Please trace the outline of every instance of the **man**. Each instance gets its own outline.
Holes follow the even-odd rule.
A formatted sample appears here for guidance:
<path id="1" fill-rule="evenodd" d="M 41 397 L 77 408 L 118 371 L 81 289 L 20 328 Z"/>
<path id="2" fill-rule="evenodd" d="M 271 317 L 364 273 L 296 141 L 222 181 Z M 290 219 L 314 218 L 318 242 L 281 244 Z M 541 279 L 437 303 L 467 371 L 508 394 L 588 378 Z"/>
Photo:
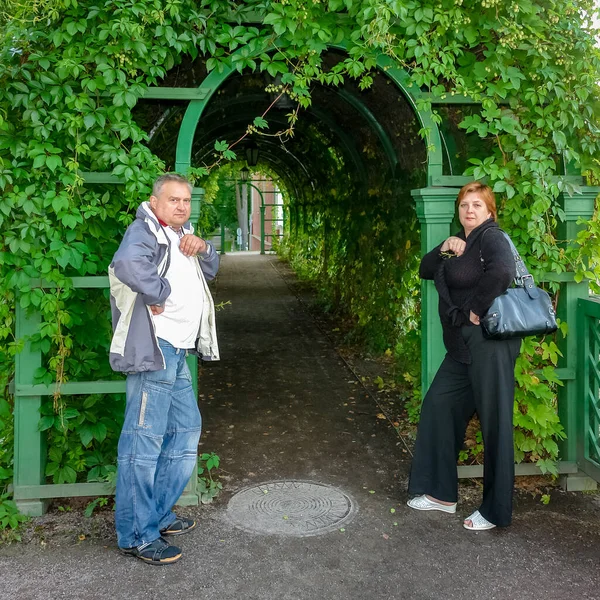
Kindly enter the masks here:
<path id="1" fill-rule="evenodd" d="M 189 220 L 191 209 L 191 185 L 185 178 L 167 173 L 156 180 L 149 201 L 141 204 L 137 211 L 136 219 L 127 230 L 109 268 L 114 333 L 110 350 L 110 362 L 113 370 L 127 373 L 125 418 L 118 446 L 118 469 L 115 519 L 118 545 L 122 551 L 151 564 L 170 564 L 181 558 L 181 550 L 162 537 L 186 533 L 196 526 L 195 521 L 175 515 L 172 509 L 195 470 L 201 426 L 201 418 L 185 358 L 189 350 L 208 360 L 219 360 L 215 324 L 214 305 L 206 281 L 214 278 L 218 269 L 218 255 L 210 243 L 194 235 Z"/>

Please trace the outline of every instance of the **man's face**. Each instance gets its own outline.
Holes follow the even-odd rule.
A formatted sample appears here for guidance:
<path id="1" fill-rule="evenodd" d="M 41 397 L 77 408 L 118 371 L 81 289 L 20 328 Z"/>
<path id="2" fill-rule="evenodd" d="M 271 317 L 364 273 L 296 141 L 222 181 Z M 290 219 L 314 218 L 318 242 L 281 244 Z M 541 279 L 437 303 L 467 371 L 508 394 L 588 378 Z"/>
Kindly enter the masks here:
<path id="1" fill-rule="evenodd" d="M 150 206 L 156 217 L 171 226 L 176 228 L 180 227 L 188 221 L 191 213 L 191 197 L 189 187 L 183 183 L 173 181 L 169 181 L 162 186 L 158 196 L 150 196 Z"/>

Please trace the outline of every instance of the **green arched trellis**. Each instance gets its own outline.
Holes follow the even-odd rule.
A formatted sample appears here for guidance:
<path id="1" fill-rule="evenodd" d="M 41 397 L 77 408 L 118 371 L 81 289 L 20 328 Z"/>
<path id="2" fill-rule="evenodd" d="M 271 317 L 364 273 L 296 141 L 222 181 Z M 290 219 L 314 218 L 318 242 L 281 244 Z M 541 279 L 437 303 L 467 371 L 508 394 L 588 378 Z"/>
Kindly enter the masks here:
<path id="1" fill-rule="evenodd" d="M 451 97 L 444 100 L 431 98 L 412 83 L 410 75 L 389 56 L 380 55 L 376 62 L 378 69 L 391 79 L 409 103 L 426 135 L 427 165 L 427 188 L 412 190 L 421 227 L 421 244 L 423 253 L 429 250 L 449 235 L 455 210 L 454 205 L 457 189 L 472 179 L 467 177 L 447 175 L 443 172 L 445 144 L 440 130 L 433 117 L 431 104 L 476 104 L 467 97 Z M 577 439 L 578 418 L 576 409 L 580 393 L 577 380 L 577 337 L 573 327 L 567 340 L 562 342 L 563 358 L 557 373 L 564 383 L 559 396 L 559 413 L 568 437 L 561 450 L 563 461 L 574 461 L 578 454 Z M 437 317 L 437 295 L 431 282 L 424 282 L 422 288 L 422 389 L 427 389 L 444 354 L 439 321 Z M 183 120 L 177 142 L 176 169 L 184 171 L 191 165 L 191 151 L 195 132 L 205 107 L 214 93 L 235 70 L 225 67 L 220 73 L 210 73 L 201 86 L 206 92 L 201 99 L 192 100 Z M 572 180 L 583 186 L 580 197 L 571 199 L 563 196 L 562 201 L 565 217 L 560 238 L 573 241 L 579 227 L 576 222 L 579 217 L 588 218 L 592 216 L 598 189 L 585 187 L 581 176 L 573 176 Z M 573 325 L 577 320 L 577 302 L 588 298 L 588 288 L 585 282 L 576 284 L 570 275 L 545 274 L 545 280 L 561 280 L 559 315 Z M 366 107 L 358 107 L 354 98 L 352 103 L 372 127 L 388 154 L 389 150 L 382 127 Z M 343 45 L 334 48 L 345 50 Z"/>
<path id="2" fill-rule="evenodd" d="M 417 213 L 422 226 L 422 251 L 428 250 L 449 234 L 450 226 L 454 213 L 453 201 L 456 193 L 454 189 L 429 188 L 435 186 L 452 184 L 460 186 L 462 182 L 453 182 L 443 176 L 443 148 L 441 134 L 423 94 L 411 83 L 410 76 L 389 57 L 381 54 L 377 60 L 377 68 L 392 80 L 411 106 L 422 128 L 427 134 L 426 142 L 427 158 L 427 175 L 428 189 L 413 191 L 417 206 Z M 192 152 L 195 133 L 204 111 L 214 94 L 235 71 L 232 67 L 225 67 L 220 72 L 212 70 L 199 87 L 207 91 L 202 98 L 190 101 L 182 121 L 177 140 L 176 153 L 176 171 L 185 172 L 192 166 Z M 423 385 L 428 386 L 443 356 L 443 346 L 438 342 L 441 338 L 441 329 L 438 319 L 432 317 L 437 314 L 437 298 L 431 282 L 424 282 L 423 287 L 423 334 L 422 339 Z M 386 147 L 383 130 L 377 120 L 366 108 L 361 112 L 382 142 Z M 337 48 L 343 50 L 343 46 Z"/>
<path id="3" fill-rule="evenodd" d="M 427 108 L 418 109 L 418 103 L 424 99 L 420 92 L 410 90 L 410 78 L 408 74 L 397 66 L 389 56 L 381 55 L 377 61 L 377 67 L 387 76 L 391 79 L 405 97 L 414 111 L 421 126 L 427 133 L 427 151 L 428 159 L 427 163 L 428 185 L 439 185 L 443 176 L 443 160 L 441 135 L 438 127 L 434 121 L 431 110 Z M 176 170 L 180 172 L 186 172 L 191 165 L 192 148 L 196 130 L 205 109 L 214 94 L 235 71 L 232 67 L 225 67 L 219 72 L 214 70 L 205 79 L 199 87 L 207 91 L 202 98 L 191 100 L 183 118 L 177 140 L 176 155 Z M 373 116 L 367 119 L 374 128 L 377 135 L 381 137 L 381 127 Z"/>
<path id="4" fill-rule="evenodd" d="M 545 274 L 545 280 L 559 281 L 561 285 L 559 316 L 571 324 L 571 334 L 561 344 L 562 357 L 557 374 L 564 384 L 559 394 L 559 413 L 568 437 L 561 449 L 561 472 L 575 473 L 579 465 L 600 480 L 600 413 L 596 415 L 600 383 L 596 362 L 600 346 L 598 324 L 600 305 L 588 299 L 587 283 L 575 283 L 571 273 Z M 42 397 L 54 394 L 54 385 L 34 384 L 34 372 L 41 364 L 41 354 L 27 338 L 39 328 L 39 315 L 26 315 L 17 303 L 17 337 L 25 339 L 24 349 L 17 357 L 15 375 L 15 456 L 14 497 L 23 512 L 34 515 L 43 513 L 46 498 L 102 495 L 112 492 L 103 482 L 55 485 L 45 485 L 45 450 L 43 436 L 37 427 Z M 411 84 L 410 76 L 389 57 L 380 55 L 377 65 L 396 85 L 411 105 L 423 130 L 427 131 L 427 187 L 412 191 L 421 228 L 422 251 L 427 251 L 448 236 L 454 213 L 455 190 L 470 179 L 443 174 L 443 140 L 428 104 L 429 97 Z M 176 151 L 176 170 L 184 172 L 190 167 L 194 134 L 207 104 L 215 92 L 234 71 L 227 66 L 223 71 L 210 73 L 199 88 L 151 88 L 145 93 L 146 98 L 190 101 L 179 132 Z M 437 310 L 437 298 L 431 283 L 423 285 L 422 306 L 422 346 L 423 390 L 427 386 L 443 354 Z M 574 240 L 581 225 L 576 221 L 592 216 L 598 188 L 582 187 L 582 193 L 574 198 L 561 198 L 565 219 L 558 234 L 561 239 Z M 125 387 L 122 381 L 65 382 L 61 389 L 61 394 L 122 393 Z M 111 173 L 81 173 L 86 183 L 121 184 L 122 180 Z M 108 287 L 107 277 L 72 278 L 74 287 Z M 454 97 L 436 102 L 446 104 L 470 103 L 470 99 Z M 188 489 L 183 502 L 197 503 L 198 499 L 194 489 Z M 362 115 L 377 128 L 377 115 Z M 198 201 L 203 191 L 195 187 L 193 196 Z M 271 158 L 274 162 L 281 161 L 273 151 Z M 582 185 L 582 177 L 574 176 L 573 180 Z M 32 281 L 31 286 L 41 286 L 41 282 Z M 467 472 L 466 476 L 476 476 L 480 473 Z"/>

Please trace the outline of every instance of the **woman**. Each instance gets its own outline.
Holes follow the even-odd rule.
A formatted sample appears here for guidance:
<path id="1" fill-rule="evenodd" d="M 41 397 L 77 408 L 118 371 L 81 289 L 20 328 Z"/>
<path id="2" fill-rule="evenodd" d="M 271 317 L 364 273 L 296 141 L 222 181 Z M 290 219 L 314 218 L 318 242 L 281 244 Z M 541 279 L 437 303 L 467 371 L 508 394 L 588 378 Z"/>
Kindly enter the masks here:
<path id="1" fill-rule="evenodd" d="M 520 339 L 501 341 L 484 339 L 479 323 L 494 300 L 508 288 L 515 275 L 515 263 L 510 246 L 496 222 L 496 203 L 491 187 L 474 181 L 463 187 L 458 194 L 457 205 L 462 231 L 446 240 L 423 257 L 420 268 L 420 278 L 434 280 L 439 296 L 439 311 L 447 353 L 423 402 L 409 484 L 409 494 L 414 496 L 407 504 L 416 510 L 438 510 L 454 514 L 458 495 L 456 461 L 463 444 L 466 428 L 474 412 L 478 413 L 484 442 L 484 473 L 483 500 L 478 510 L 464 521 L 464 526 L 471 530 L 483 530 L 511 523 L 514 470 L 513 421 L 514 385 L 514 366 L 520 347 Z"/>

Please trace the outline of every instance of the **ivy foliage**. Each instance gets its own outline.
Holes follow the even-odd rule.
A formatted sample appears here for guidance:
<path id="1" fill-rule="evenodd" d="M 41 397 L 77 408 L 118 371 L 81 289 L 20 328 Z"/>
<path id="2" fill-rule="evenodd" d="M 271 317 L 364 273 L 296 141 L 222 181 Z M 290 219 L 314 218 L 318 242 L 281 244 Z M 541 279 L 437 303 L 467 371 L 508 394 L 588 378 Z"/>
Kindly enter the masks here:
<path id="1" fill-rule="evenodd" d="M 44 364 L 37 374 L 37 381 L 89 380 L 109 372 L 106 361 L 108 327 L 85 327 L 91 317 L 107 324 L 106 297 L 74 290 L 69 277 L 104 274 L 122 233 L 154 177 L 165 169 L 165 162 L 148 148 L 148 134 L 136 124 L 131 111 L 150 85 L 156 87 L 183 57 L 204 61 L 208 71 L 231 67 L 243 73 L 255 70 L 280 78 L 282 89 L 299 107 L 309 106 L 315 85 L 338 87 L 350 80 L 364 90 L 372 84 L 377 57 L 385 53 L 404 67 L 414 87 L 430 94 L 421 100 L 421 110 L 430 107 L 430 99 L 466 95 L 481 103 L 481 111 L 465 118 L 459 126 L 493 143 L 489 156 L 472 157 L 471 175 L 488 178 L 501 198 L 501 215 L 533 270 L 555 271 L 574 270 L 581 276 L 599 278 L 597 221 L 589 222 L 575 244 L 565 247 L 558 233 L 564 216 L 558 197 L 562 191 L 577 191 L 569 181 L 556 177 L 565 162 L 599 177 L 598 87 L 600 59 L 591 28 L 592 0 L 391 0 L 79 0 L 6 0 L 0 14 L 0 279 L 0 382 L 6 387 L 20 342 L 15 339 L 15 303 L 40 312 L 43 322 L 33 342 L 44 354 Z M 351 184 L 343 200 L 338 182 L 321 195 L 332 207 L 310 206 L 303 236 L 290 237 L 290 251 L 297 257 L 310 252 L 342 301 L 361 322 L 418 322 L 418 305 L 415 298 L 416 223 L 411 213 L 398 217 L 403 224 L 378 247 L 396 210 L 384 191 L 366 214 L 349 202 Z M 90 468 L 111 464 L 119 411 L 103 399 L 57 397 L 53 401 L 64 406 L 59 420 L 53 417 L 56 406 L 44 408 L 41 427 L 51 432 L 49 475 L 57 482 L 89 478 Z M 90 171 L 108 172 L 122 179 L 122 185 L 88 184 L 81 173 Z M 534 346 L 522 371 L 532 374 L 546 360 L 542 346 Z M 329 46 L 344 46 L 346 57 L 332 65 L 323 59 Z M 222 157 L 236 157 L 230 141 L 214 140 Z M 264 129 L 269 115 L 258 116 L 253 129 Z M 42 277 L 46 286 L 32 288 L 29 279 Z M 195 165 L 194 176 L 207 175 L 206 165 Z M 385 261 L 395 249 L 399 256 L 397 266 Z M 557 456 L 550 444 L 538 456 Z M 291 127 L 301 114 L 298 109 L 289 114 Z M 106 467 L 91 476 L 108 477 Z M 377 232 L 369 241 L 364 228 Z M 401 315 L 395 307 L 408 302 Z"/>

